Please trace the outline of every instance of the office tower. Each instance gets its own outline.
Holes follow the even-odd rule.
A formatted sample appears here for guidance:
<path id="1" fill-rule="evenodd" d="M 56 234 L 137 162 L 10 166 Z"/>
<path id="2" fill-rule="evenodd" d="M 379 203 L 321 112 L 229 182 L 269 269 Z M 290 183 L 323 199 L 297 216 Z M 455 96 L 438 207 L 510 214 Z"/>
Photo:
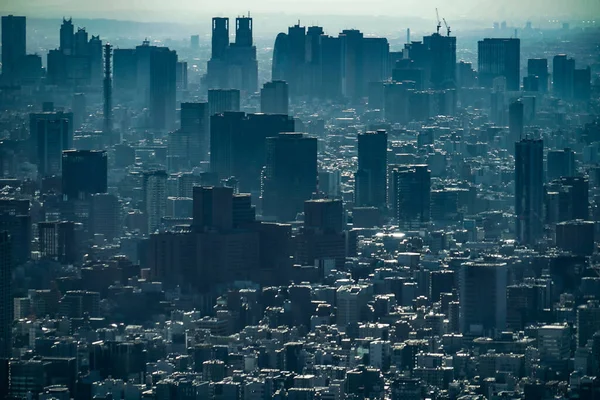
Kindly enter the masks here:
<path id="1" fill-rule="evenodd" d="M 528 59 L 528 64 L 527 71 L 528 77 L 537 77 L 539 85 L 539 91 L 544 92 L 544 93 L 548 92 L 549 77 L 548 68 L 548 64 L 547 59 L 543 58 L 537 59 Z"/>
<path id="2" fill-rule="evenodd" d="M 107 192 L 107 154 L 105 151 L 87 150 L 65 150 L 62 156 L 62 191 L 64 200 L 88 200 L 92 194 Z"/>
<path id="3" fill-rule="evenodd" d="M 405 229 L 410 229 L 419 228 L 430 220 L 431 173 L 427 165 L 407 165 L 395 167 L 391 172 L 390 203 L 396 217 L 400 226 Z"/>
<path id="4" fill-rule="evenodd" d="M 2 231 L 0 234 L 0 320 L 0 358 L 11 358 L 12 346 L 11 336 L 13 318 L 12 314 L 13 308 L 12 292 L 11 290 L 12 272 L 11 239 L 7 231 Z"/>
<path id="5" fill-rule="evenodd" d="M 263 215 L 268 216 L 273 216 L 282 221 L 295 220 L 297 214 L 303 211 L 304 201 L 310 199 L 317 188 L 317 139 L 305 135 L 301 133 L 281 133 L 277 135 L 266 139 L 266 166 L 264 172 L 262 197 Z"/>
<path id="6" fill-rule="evenodd" d="M 466 262 L 461 265 L 459 273 L 460 331 L 463 335 L 470 335 L 493 337 L 495 333 L 502 332 L 505 328 L 507 307 L 506 296 L 508 273 L 507 265 L 503 263 Z"/>
<path id="7" fill-rule="evenodd" d="M 516 100 L 509 104 L 509 136 L 508 142 L 513 143 L 519 141 L 523 139 L 524 127 L 524 105 L 520 100 Z"/>
<path id="8" fill-rule="evenodd" d="M 286 115 L 276 114 L 247 114 L 236 112 L 226 112 L 211 116 L 211 139 L 210 143 L 211 151 L 210 155 L 212 172 L 216 173 L 219 179 L 227 179 L 234 176 L 238 183 L 238 189 L 242 192 L 258 193 L 261 187 L 260 182 L 261 172 L 266 162 L 265 144 L 268 137 L 276 136 L 281 132 L 294 132 L 294 120 Z"/>
<path id="9" fill-rule="evenodd" d="M 315 200 L 307 200 L 304 204 L 304 228 L 326 232 L 334 232 L 339 233 L 343 231 L 345 227 L 343 206 L 343 202 L 340 200 L 326 199 L 319 199 Z"/>
<path id="10" fill-rule="evenodd" d="M 515 198 L 516 230 L 517 240 L 523 244 L 533 244 L 543 237 L 543 198 L 544 194 L 543 179 L 543 140 L 524 139 L 516 143 L 515 152 Z"/>
<path id="11" fill-rule="evenodd" d="M 448 31 L 448 36 L 443 36 L 437 33 L 423 37 L 423 44 L 429 49 L 431 56 L 430 62 L 432 63 L 431 74 L 429 78 L 432 88 L 450 88 L 455 87 L 456 75 L 456 37 L 450 37 Z"/>
<path id="12" fill-rule="evenodd" d="M 199 35 L 191 35 L 190 38 L 190 48 L 194 50 L 198 50 L 199 49 L 200 39 Z"/>
<path id="13" fill-rule="evenodd" d="M 514 38 L 510 39 L 492 38 L 494 39 L 487 38 L 478 42 L 478 67 L 479 79 L 481 86 L 488 87 L 492 87 L 492 82 L 495 77 L 502 76 L 506 77 L 507 90 L 512 91 L 518 91 L 520 88 L 520 39 Z"/>
<path id="14" fill-rule="evenodd" d="M 350 29 L 352 30 L 343 30 L 339 36 L 341 41 L 342 57 L 342 92 L 346 98 L 357 99 L 363 96 L 364 63 L 363 46 L 363 34 L 358 30 Z"/>
<path id="15" fill-rule="evenodd" d="M 537 336 L 540 365 L 550 368 L 556 373 L 562 374 L 566 372 L 571 354 L 571 328 L 566 324 L 559 324 L 545 325 L 538 328 L 537 332 Z"/>
<path id="16" fill-rule="evenodd" d="M 176 100 L 176 76 L 177 56 L 176 52 L 162 47 L 153 47 L 150 57 L 150 71 L 149 112 L 151 120 L 151 127 L 158 130 L 169 130 L 173 128 L 175 122 Z"/>
<path id="17" fill-rule="evenodd" d="M 183 61 L 178 61 L 176 67 L 176 86 L 177 90 L 182 91 L 187 90 L 188 86 L 188 66 L 187 62 Z"/>
<path id="18" fill-rule="evenodd" d="M 567 148 L 560 150 L 549 150 L 547 154 L 547 161 L 546 178 L 548 182 L 562 177 L 569 177 L 574 176 L 576 172 L 575 163 L 575 153 L 572 149 Z"/>
<path id="19" fill-rule="evenodd" d="M 595 250 L 595 236 L 594 221 L 572 220 L 558 223 L 556 226 L 556 247 L 561 250 L 579 256 L 591 256 Z"/>
<path id="20" fill-rule="evenodd" d="M 253 41 L 252 28 L 253 30 L 252 22 L 252 18 L 248 17 L 236 17 L 236 25 L 235 42 L 236 46 L 240 46 L 249 47 L 253 45 Z"/>
<path id="21" fill-rule="evenodd" d="M 209 89 L 208 94 L 209 117 L 229 111 L 238 112 L 240 111 L 240 91 L 237 89 Z"/>
<path id="22" fill-rule="evenodd" d="M 118 197 L 112 194 L 104 193 L 97 193 L 91 195 L 90 216 L 90 231 L 94 234 L 101 234 L 109 241 L 116 237 L 118 237 L 121 230 L 121 211 Z"/>
<path id="23" fill-rule="evenodd" d="M 384 117 L 387 122 L 392 123 L 399 123 L 404 124 L 409 122 L 410 116 L 410 96 L 415 86 L 410 82 L 392 82 L 384 85 Z"/>
<path id="24" fill-rule="evenodd" d="M 233 189 L 226 187 L 213 187 L 197 186 L 193 188 L 193 227 L 194 231 L 199 232 L 212 229 L 220 231 L 227 231 L 233 229 Z"/>
<path id="25" fill-rule="evenodd" d="M 552 88 L 555 96 L 564 99 L 571 99 L 573 96 L 573 88 L 575 64 L 575 60 L 566 56 L 565 54 L 555 55 L 553 59 L 553 70 L 552 79 L 553 83 Z"/>
<path id="26" fill-rule="evenodd" d="M 53 112 L 46 113 L 34 113 L 30 114 L 30 135 L 32 158 L 38 167 L 38 174 L 43 177 L 59 174 L 61 170 L 62 160 L 62 151 L 72 148 L 73 128 L 73 113 Z"/>
<path id="27" fill-rule="evenodd" d="M 211 58 L 215 59 L 219 59 L 224 57 L 226 50 L 229 45 L 229 18 L 216 17 L 212 19 L 212 43 Z"/>
<path id="28" fill-rule="evenodd" d="M 80 228 L 80 224 L 67 221 L 62 222 L 55 221 L 51 222 L 38 222 L 38 238 L 40 255 L 44 258 L 55 260 L 64 264 L 70 264 L 77 261 L 78 245 L 76 238 L 77 233 L 75 228 Z"/>
<path id="29" fill-rule="evenodd" d="M 591 94 L 591 68 L 589 67 L 582 69 L 574 69 L 573 74 L 573 95 L 574 99 L 584 101 L 589 101 Z"/>
<path id="30" fill-rule="evenodd" d="M 124 96 L 128 94 L 133 94 L 137 87 L 137 73 L 138 71 L 136 51 L 135 49 L 114 49 L 113 52 L 113 92 L 118 96 Z"/>
<path id="31" fill-rule="evenodd" d="M 17 16 L 10 15 L 2 17 L 1 21 L 2 25 L 2 77 L 8 81 L 12 81 L 18 78 L 21 72 L 20 69 L 21 63 L 26 55 L 26 17 L 22 16 Z"/>
<path id="32" fill-rule="evenodd" d="M 594 334 L 600 330 L 600 305 L 597 299 L 596 301 L 588 301 L 587 304 L 581 305 L 577 307 L 577 314 L 576 318 L 577 330 L 577 347 L 581 348 L 586 346 L 589 340 L 591 340 Z"/>
<path id="33" fill-rule="evenodd" d="M 60 28 L 60 44 L 59 51 L 66 55 L 72 55 L 74 48 L 74 26 L 70 17 L 68 20 L 63 18 L 62 24 Z"/>
<path id="34" fill-rule="evenodd" d="M 336 322 L 338 329 L 345 330 L 349 324 L 358 323 L 360 320 L 368 301 L 368 293 L 366 287 L 357 285 L 355 286 L 340 286 L 336 291 L 336 301 L 337 307 Z"/>
<path id="35" fill-rule="evenodd" d="M 110 44 L 106 44 L 104 48 L 104 69 L 103 92 L 104 97 L 103 99 L 104 103 L 103 114 L 104 119 L 103 122 L 103 132 L 106 143 L 112 144 L 112 85 L 111 64 L 112 50 Z"/>
<path id="36" fill-rule="evenodd" d="M 0 199 L 0 232 L 7 231 L 10 236 L 12 248 L 11 253 L 13 265 L 18 266 L 30 259 L 31 253 L 31 239 L 32 229 L 31 225 L 30 200 L 21 200 L 8 198 Z"/>
<path id="37" fill-rule="evenodd" d="M 321 81 L 322 85 L 318 93 L 319 97 L 327 99 L 339 99 L 342 94 L 342 78 L 341 73 L 342 67 L 341 46 L 341 42 L 340 38 L 322 35 L 321 38 Z"/>
<path id="38" fill-rule="evenodd" d="M 288 84 L 284 81 L 272 81 L 264 84 L 261 90 L 261 112 L 269 114 L 281 114 L 288 115 L 289 112 L 288 107 Z"/>
<path id="39" fill-rule="evenodd" d="M 548 183 L 546 190 L 548 196 L 556 197 L 555 201 L 549 201 L 547 205 L 547 213 L 556 217 L 552 222 L 559 222 L 579 219 L 584 220 L 589 219 L 589 182 L 587 177 L 581 176 L 569 176 L 559 178 Z"/>
<path id="40" fill-rule="evenodd" d="M 81 129 L 86 116 L 86 111 L 87 107 L 85 93 L 75 93 L 73 96 L 71 109 L 73 114 L 73 120 L 74 130 L 78 130 Z"/>
<path id="41" fill-rule="evenodd" d="M 86 43 L 86 47 L 89 58 L 90 68 L 90 84 L 95 87 L 100 87 L 103 83 L 105 62 L 106 60 L 104 58 L 106 54 L 99 35 L 92 35 L 88 43 Z"/>
<path id="42" fill-rule="evenodd" d="M 452 293 L 456 286 L 455 282 L 456 280 L 454 271 L 449 269 L 440 269 L 442 270 L 432 271 L 430 277 L 429 293 L 428 294 L 429 299 L 434 302 L 440 301 L 442 293 Z"/>
<path id="43" fill-rule="evenodd" d="M 187 156 L 192 165 L 198 165 L 201 161 L 208 160 L 210 138 L 209 125 L 209 103 L 181 103 L 181 125 L 180 132 L 188 138 Z"/>
<path id="44" fill-rule="evenodd" d="M 355 175 L 355 204 L 358 206 L 373 206 L 382 208 L 386 206 L 387 182 L 387 132 L 383 129 L 376 132 L 368 132 L 358 135 L 358 169 Z"/>
<path id="45" fill-rule="evenodd" d="M 162 218 L 166 215 L 167 194 L 166 189 L 168 174 L 163 170 L 144 172 L 142 178 L 143 202 L 143 207 L 148 223 L 148 232 L 152 233 L 159 229 L 162 222 Z"/>
<path id="46" fill-rule="evenodd" d="M 89 55 L 87 46 L 88 42 L 88 34 L 85 28 L 78 28 L 74 35 L 73 44 L 73 51 L 74 55 L 79 56 L 85 56 Z"/>

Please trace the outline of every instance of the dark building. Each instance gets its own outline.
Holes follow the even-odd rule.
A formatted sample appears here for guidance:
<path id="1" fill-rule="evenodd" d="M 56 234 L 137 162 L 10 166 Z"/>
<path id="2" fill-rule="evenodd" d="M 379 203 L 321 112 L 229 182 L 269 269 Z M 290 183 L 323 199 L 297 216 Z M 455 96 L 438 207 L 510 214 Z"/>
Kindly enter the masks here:
<path id="1" fill-rule="evenodd" d="M 317 189 L 317 139 L 305 135 L 301 133 L 280 133 L 278 136 L 266 138 L 266 160 L 263 178 L 262 204 L 263 208 L 263 215 L 276 217 L 279 221 L 288 221 L 295 220 L 298 213 L 303 211 L 305 201 L 311 198 Z"/>
<path id="2" fill-rule="evenodd" d="M 514 38 L 509 39 L 493 38 L 487 38 L 478 42 L 478 64 L 479 82 L 482 87 L 492 87 L 493 79 L 499 76 L 505 76 L 508 91 L 518 91 L 520 88 L 520 39 Z"/>
<path id="3" fill-rule="evenodd" d="M 238 112 L 240 111 L 240 91 L 237 89 L 208 89 L 208 97 L 209 117 L 229 111 Z"/>
<path id="4" fill-rule="evenodd" d="M 509 103 L 509 136 L 510 134 L 509 142 L 511 143 L 519 141 L 523 138 L 524 128 L 524 104 L 519 100 Z"/>
<path id="5" fill-rule="evenodd" d="M 503 263 L 489 263 L 465 262 L 460 268 L 459 277 L 460 319 L 460 332 L 464 335 L 480 337 L 481 336 L 494 337 L 495 332 L 502 332 L 506 325 L 507 309 L 506 297 L 508 273 L 507 265 Z"/>
<path id="6" fill-rule="evenodd" d="M 288 84 L 284 81 L 272 81 L 264 84 L 261 90 L 261 112 L 268 114 L 279 114 L 288 115 L 289 111 L 288 106 Z"/>
<path id="7" fill-rule="evenodd" d="M 549 79 L 548 66 L 548 62 L 546 58 L 540 58 L 538 59 L 528 59 L 528 64 L 527 71 L 528 77 L 537 77 L 539 91 L 544 92 L 548 92 Z"/>
<path id="8" fill-rule="evenodd" d="M 548 182 L 563 177 L 569 177 L 574 176 L 576 172 L 575 165 L 575 152 L 571 149 L 568 148 L 560 150 L 549 150 L 547 154 L 547 159 L 546 178 Z"/>
<path id="9" fill-rule="evenodd" d="M 524 139 L 515 143 L 515 197 L 516 231 L 517 239 L 520 243 L 527 244 L 533 244 L 543 237 L 543 198 L 544 194 L 543 179 L 543 140 Z"/>
<path id="10" fill-rule="evenodd" d="M 456 75 L 456 37 L 447 36 L 443 36 L 437 33 L 423 37 L 423 44 L 429 49 L 430 55 L 431 68 L 430 83 L 433 88 L 451 88 L 455 87 Z"/>
<path id="11" fill-rule="evenodd" d="M 11 254 L 13 265 L 18 266 L 30 259 L 31 251 L 31 244 L 32 234 L 30 204 L 30 200 L 25 200 L 9 198 L 4 198 L 0 200 L 0 232 L 7 231 L 11 239 Z"/>
<path id="12" fill-rule="evenodd" d="M 589 67 L 582 69 L 575 69 L 573 73 L 573 91 L 574 99 L 584 101 L 589 101 L 591 94 L 591 68 Z"/>
<path id="13" fill-rule="evenodd" d="M 431 173 L 427 165 L 406 165 L 395 167 L 391 172 L 390 203 L 396 217 L 400 226 L 405 229 L 411 229 L 418 228 L 430 221 Z"/>
<path id="14" fill-rule="evenodd" d="M 587 177 L 579 176 L 569 176 L 559 178 L 550 182 L 546 187 L 546 216 L 547 222 L 552 223 L 574 220 L 578 219 L 585 220 L 589 219 L 589 183 Z"/>
<path id="15" fill-rule="evenodd" d="M 2 25 L 2 77 L 8 82 L 15 81 L 20 77 L 21 71 L 21 64 L 26 54 L 26 17 L 22 16 L 17 16 L 10 15 L 2 17 L 1 21 Z"/>
<path id="16" fill-rule="evenodd" d="M 210 143 L 211 149 L 211 170 L 221 179 L 236 178 L 238 182 L 238 188 L 240 192 L 258 192 L 260 188 L 260 182 L 261 172 L 266 163 L 266 139 L 282 132 L 294 132 L 294 120 L 286 115 L 276 114 L 246 114 L 239 112 L 226 112 L 211 116 L 211 139 Z"/>
<path id="17" fill-rule="evenodd" d="M 594 231 L 594 221 L 574 220 L 572 221 L 565 221 L 556 225 L 556 245 L 559 249 L 570 252 L 576 255 L 590 256 L 595 252 Z"/>
<path id="18" fill-rule="evenodd" d="M 78 248 L 78 244 L 76 238 L 76 223 L 65 221 L 63 222 L 38 222 L 38 229 L 39 251 L 42 257 L 58 261 L 65 264 L 69 264 L 73 263 L 77 260 Z"/>
<path id="19" fill-rule="evenodd" d="M 107 155 L 105 151 L 85 150 L 65 150 L 62 156 L 62 191 L 64 200 L 88 200 L 92 194 L 107 192 Z"/>
<path id="20" fill-rule="evenodd" d="M 208 160 L 210 138 L 209 125 L 209 103 L 181 103 L 181 124 L 180 133 L 187 138 L 185 147 L 186 155 L 192 165 L 198 165 L 201 161 Z"/>
<path id="21" fill-rule="evenodd" d="M 177 56 L 176 52 L 162 47 L 152 47 L 150 55 L 149 107 L 150 119 L 150 125 L 153 129 L 162 130 L 168 130 L 172 129 L 175 123 L 176 99 L 176 76 Z"/>
<path id="22" fill-rule="evenodd" d="M 12 259 L 12 250 L 11 239 L 7 230 L 0 232 L 0 322 L 0 359 L 10 358 L 12 353 L 12 345 L 11 336 L 13 317 L 13 297 L 11 289 L 12 273 L 13 266 Z"/>
<path id="23" fill-rule="evenodd" d="M 355 175 L 355 204 L 359 206 L 366 206 L 385 207 L 387 198 L 387 134 L 385 130 L 379 130 L 376 132 L 368 132 L 358 135 L 358 169 Z"/>
<path id="24" fill-rule="evenodd" d="M 38 167 L 38 172 L 41 177 L 54 175 L 60 173 L 62 164 L 62 152 L 72 148 L 73 132 L 73 117 L 72 113 L 55 112 L 48 112 L 44 113 L 34 113 L 30 114 L 30 132 L 31 154 L 34 162 Z"/>
<path id="25" fill-rule="evenodd" d="M 117 96 L 133 95 L 137 87 L 137 76 L 138 70 L 136 53 L 136 49 L 113 49 L 113 93 Z"/>
<path id="26" fill-rule="evenodd" d="M 118 237 L 121 230 L 121 213 L 119 201 L 116 195 L 105 193 L 99 193 L 91 195 L 89 229 L 94 234 L 101 234 L 109 241 L 116 237 Z"/>
<path id="27" fill-rule="evenodd" d="M 229 18 L 217 17 L 212 18 L 212 49 L 211 58 L 218 59 L 224 57 L 226 51 L 229 44 Z"/>
<path id="28" fill-rule="evenodd" d="M 565 54 L 555 55 L 553 59 L 553 73 L 552 75 L 553 85 L 552 85 L 554 96 L 565 99 L 569 99 L 573 98 L 574 92 L 573 84 L 574 82 L 575 60 L 566 56 Z"/>

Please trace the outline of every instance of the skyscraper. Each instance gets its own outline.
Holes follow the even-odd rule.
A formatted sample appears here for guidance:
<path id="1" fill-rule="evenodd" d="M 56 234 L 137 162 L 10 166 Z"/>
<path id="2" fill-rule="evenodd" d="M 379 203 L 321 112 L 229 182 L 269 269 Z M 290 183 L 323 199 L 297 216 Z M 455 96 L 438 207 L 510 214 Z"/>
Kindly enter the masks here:
<path id="1" fill-rule="evenodd" d="M 26 54 L 26 17 L 22 16 L 17 16 L 9 15 L 7 16 L 2 16 L 1 22 L 2 24 L 2 74 L 5 79 L 9 81 L 15 80 L 19 77 L 20 71 L 19 67 Z"/>
<path id="2" fill-rule="evenodd" d="M 509 142 L 512 143 L 520 140 L 523 138 L 524 128 L 524 107 L 523 103 L 519 100 L 509 103 Z"/>
<path id="3" fill-rule="evenodd" d="M 569 148 L 558 150 L 548 150 L 547 157 L 546 180 L 551 181 L 563 177 L 571 177 L 575 175 L 576 171 L 575 156 L 575 152 Z"/>
<path id="4" fill-rule="evenodd" d="M 171 130 L 175 123 L 176 101 L 176 76 L 177 56 L 176 52 L 163 47 L 153 47 L 150 58 L 150 69 L 149 96 L 150 94 L 149 109 L 152 128 L 160 130 Z"/>
<path id="5" fill-rule="evenodd" d="M 266 138 L 266 166 L 264 171 L 262 199 L 263 215 L 273 216 L 282 221 L 294 220 L 297 214 L 303 211 L 304 201 L 310 199 L 317 188 L 317 139 L 305 135 L 301 133 L 281 133 L 277 136 Z"/>
<path id="6" fill-rule="evenodd" d="M 211 58 L 215 59 L 219 59 L 223 57 L 227 48 L 229 45 L 229 18 L 221 17 L 216 17 L 212 19 L 212 43 Z"/>
<path id="7" fill-rule="evenodd" d="M 358 206 L 366 206 L 385 207 L 387 198 L 387 134 L 385 130 L 379 130 L 376 132 L 368 132 L 358 135 L 358 169 L 355 175 L 355 204 Z"/>
<path id="8" fill-rule="evenodd" d="M 237 89 L 208 89 L 208 97 L 209 117 L 228 111 L 236 112 L 240 111 L 240 91 Z"/>
<path id="9" fill-rule="evenodd" d="M 236 46 L 251 47 L 253 44 L 253 22 L 252 18 L 248 17 L 236 17 L 236 25 L 235 42 Z"/>
<path id="10" fill-rule="evenodd" d="M 12 351 L 12 345 L 11 336 L 13 318 L 12 313 L 13 309 L 11 288 L 12 274 L 11 239 L 8 232 L 4 231 L 0 233 L 0 358 L 10 358 Z"/>
<path id="11" fill-rule="evenodd" d="M 411 229 L 418 228 L 430 220 L 431 175 L 431 172 L 427 165 L 406 165 L 395 167 L 391 172 L 392 174 L 389 200 L 399 225 L 405 229 Z"/>
<path id="12" fill-rule="evenodd" d="M 165 170 L 158 170 L 156 171 L 145 172 L 142 177 L 142 184 L 144 209 L 148 222 L 148 230 L 151 234 L 161 227 L 162 219 L 166 215 L 167 203 L 167 180 L 168 176 Z"/>
<path id="13" fill-rule="evenodd" d="M 454 87 L 456 78 L 456 37 L 447 36 L 443 36 L 437 33 L 423 37 L 423 44 L 430 50 L 431 74 L 429 79 L 432 87 L 437 88 Z"/>
<path id="14" fill-rule="evenodd" d="M 105 151 L 85 150 L 65 150 L 62 156 L 62 191 L 64 200 L 88 200 L 94 193 L 107 193 L 107 155 Z"/>
<path id="15" fill-rule="evenodd" d="M 64 17 L 60 29 L 60 41 L 59 48 L 60 52 L 66 55 L 72 55 L 74 51 L 74 26 L 70 17 L 67 21 Z"/>
<path id="16" fill-rule="evenodd" d="M 542 92 L 547 92 L 548 90 L 549 77 L 548 70 L 548 60 L 545 58 L 540 58 L 536 59 L 528 59 L 527 73 L 529 77 L 537 77 L 539 84 L 539 90 Z"/>
<path id="17" fill-rule="evenodd" d="M 506 77 L 507 86 L 507 90 L 512 91 L 518 91 L 520 87 L 520 39 L 514 38 L 509 39 L 495 38 L 487 38 L 478 42 L 478 71 L 480 84 L 485 87 L 492 87 L 492 82 L 495 77 L 502 76 Z"/>
<path id="18" fill-rule="evenodd" d="M 553 86 L 552 86 L 554 95 L 560 98 L 567 99 L 571 99 L 573 96 L 573 88 L 575 64 L 575 60 L 566 56 L 565 54 L 555 55 L 553 59 L 553 75 L 552 73 Z"/>
<path id="19" fill-rule="evenodd" d="M 495 333 L 502 332 L 506 326 L 507 308 L 506 299 L 508 272 L 507 265 L 503 263 L 493 263 L 465 262 L 460 268 L 459 274 L 460 332 L 464 335 L 469 335 L 493 337 Z"/>
<path id="20" fill-rule="evenodd" d="M 543 236 L 543 198 L 544 194 L 543 179 L 543 140 L 523 139 L 516 143 L 515 152 L 515 198 L 516 230 L 517 240 L 523 244 L 533 244 Z"/>
<path id="21" fill-rule="evenodd" d="M 279 114 L 288 115 L 289 112 L 288 107 L 288 84 L 284 81 L 273 81 L 271 82 L 266 82 L 261 90 L 261 112 L 269 114 Z"/>
<path id="22" fill-rule="evenodd" d="M 72 113 L 55 112 L 48 112 L 44 113 L 34 113 L 30 114 L 30 136 L 32 156 L 34 162 L 38 167 L 38 172 L 42 177 L 53 175 L 60 173 L 62 164 L 62 152 L 71 148 L 73 136 L 73 117 Z"/>
<path id="23" fill-rule="evenodd" d="M 192 165 L 197 165 L 201 161 L 208 160 L 210 138 L 209 125 L 209 103 L 181 103 L 181 127 L 180 129 L 181 133 L 187 136 L 189 146 L 187 155 Z"/>

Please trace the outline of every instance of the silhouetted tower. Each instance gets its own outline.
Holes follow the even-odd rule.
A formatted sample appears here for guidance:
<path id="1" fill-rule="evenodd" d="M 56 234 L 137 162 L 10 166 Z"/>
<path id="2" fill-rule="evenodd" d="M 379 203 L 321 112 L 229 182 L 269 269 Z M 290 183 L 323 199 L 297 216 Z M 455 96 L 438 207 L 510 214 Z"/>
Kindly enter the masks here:
<path id="1" fill-rule="evenodd" d="M 74 47 L 74 28 L 71 17 L 68 20 L 63 18 L 63 22 L 60 29 L 60 50 L 63 54 L 70 55 L 73 53 Z"/>
<path id="2" fill-rule="evenodd" d="M 104 107 L 103 111 L 104 115 L 104 120 L 103 133 L 106 139 L 108 137 L 108 143 L 112 144 L 112 95 L 111 61 L 112 53 L 110 44 L 106 44 L 104 47 L 104 79 L 103 83 L 104 97 Z"/>
<path id="3" fill-rule="evenodd" d="M 524 139 L 516 143 L 515 148 L 515 200 L 516 226 L 517 240 L 523 244 L 533 244 L 543 237 L 543 198 L 544 194 L 543 179 L 543 140 Z"/>
<path id="4" fill-rule="evenodd" d="M 212 19 L 212 54 L 211 52 L 212 59 L 219 59 L 223 57 L 229 44 L 229 18 L 220 17 L 216 17 Z"/>
<path id="5" fill-rule="evenodd" d="M 236 32 L 235 43 L 237 46 L 250 47 L 253 45 L 252 29 L 253 29 L 252 25 L 253 23 L 252 18 L 248 16 L 249 17 L 240 17 L 236 18 Z"/>

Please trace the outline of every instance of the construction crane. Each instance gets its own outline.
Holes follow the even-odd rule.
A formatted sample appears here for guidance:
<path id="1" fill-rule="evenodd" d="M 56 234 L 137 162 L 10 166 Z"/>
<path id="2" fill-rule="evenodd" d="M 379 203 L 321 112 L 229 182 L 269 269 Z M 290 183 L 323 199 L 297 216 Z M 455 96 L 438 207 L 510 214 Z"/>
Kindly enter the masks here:
<path id="1" fill-rule="evenodd" d="M 439 17 L 439 13 L 437 7 L 436 9 L 437 25 L 437 32 L 439 35 L 439 31 L 441 27 L 441 21 Z"/>
<path id="2" fill-rule="evenodd" d="M 447 31 L 447 36 L 449 37 L 451 32 L 451 28 L 450 27 L 447 23 L 444 17 L 443 20 L 443 21 Z"/>

